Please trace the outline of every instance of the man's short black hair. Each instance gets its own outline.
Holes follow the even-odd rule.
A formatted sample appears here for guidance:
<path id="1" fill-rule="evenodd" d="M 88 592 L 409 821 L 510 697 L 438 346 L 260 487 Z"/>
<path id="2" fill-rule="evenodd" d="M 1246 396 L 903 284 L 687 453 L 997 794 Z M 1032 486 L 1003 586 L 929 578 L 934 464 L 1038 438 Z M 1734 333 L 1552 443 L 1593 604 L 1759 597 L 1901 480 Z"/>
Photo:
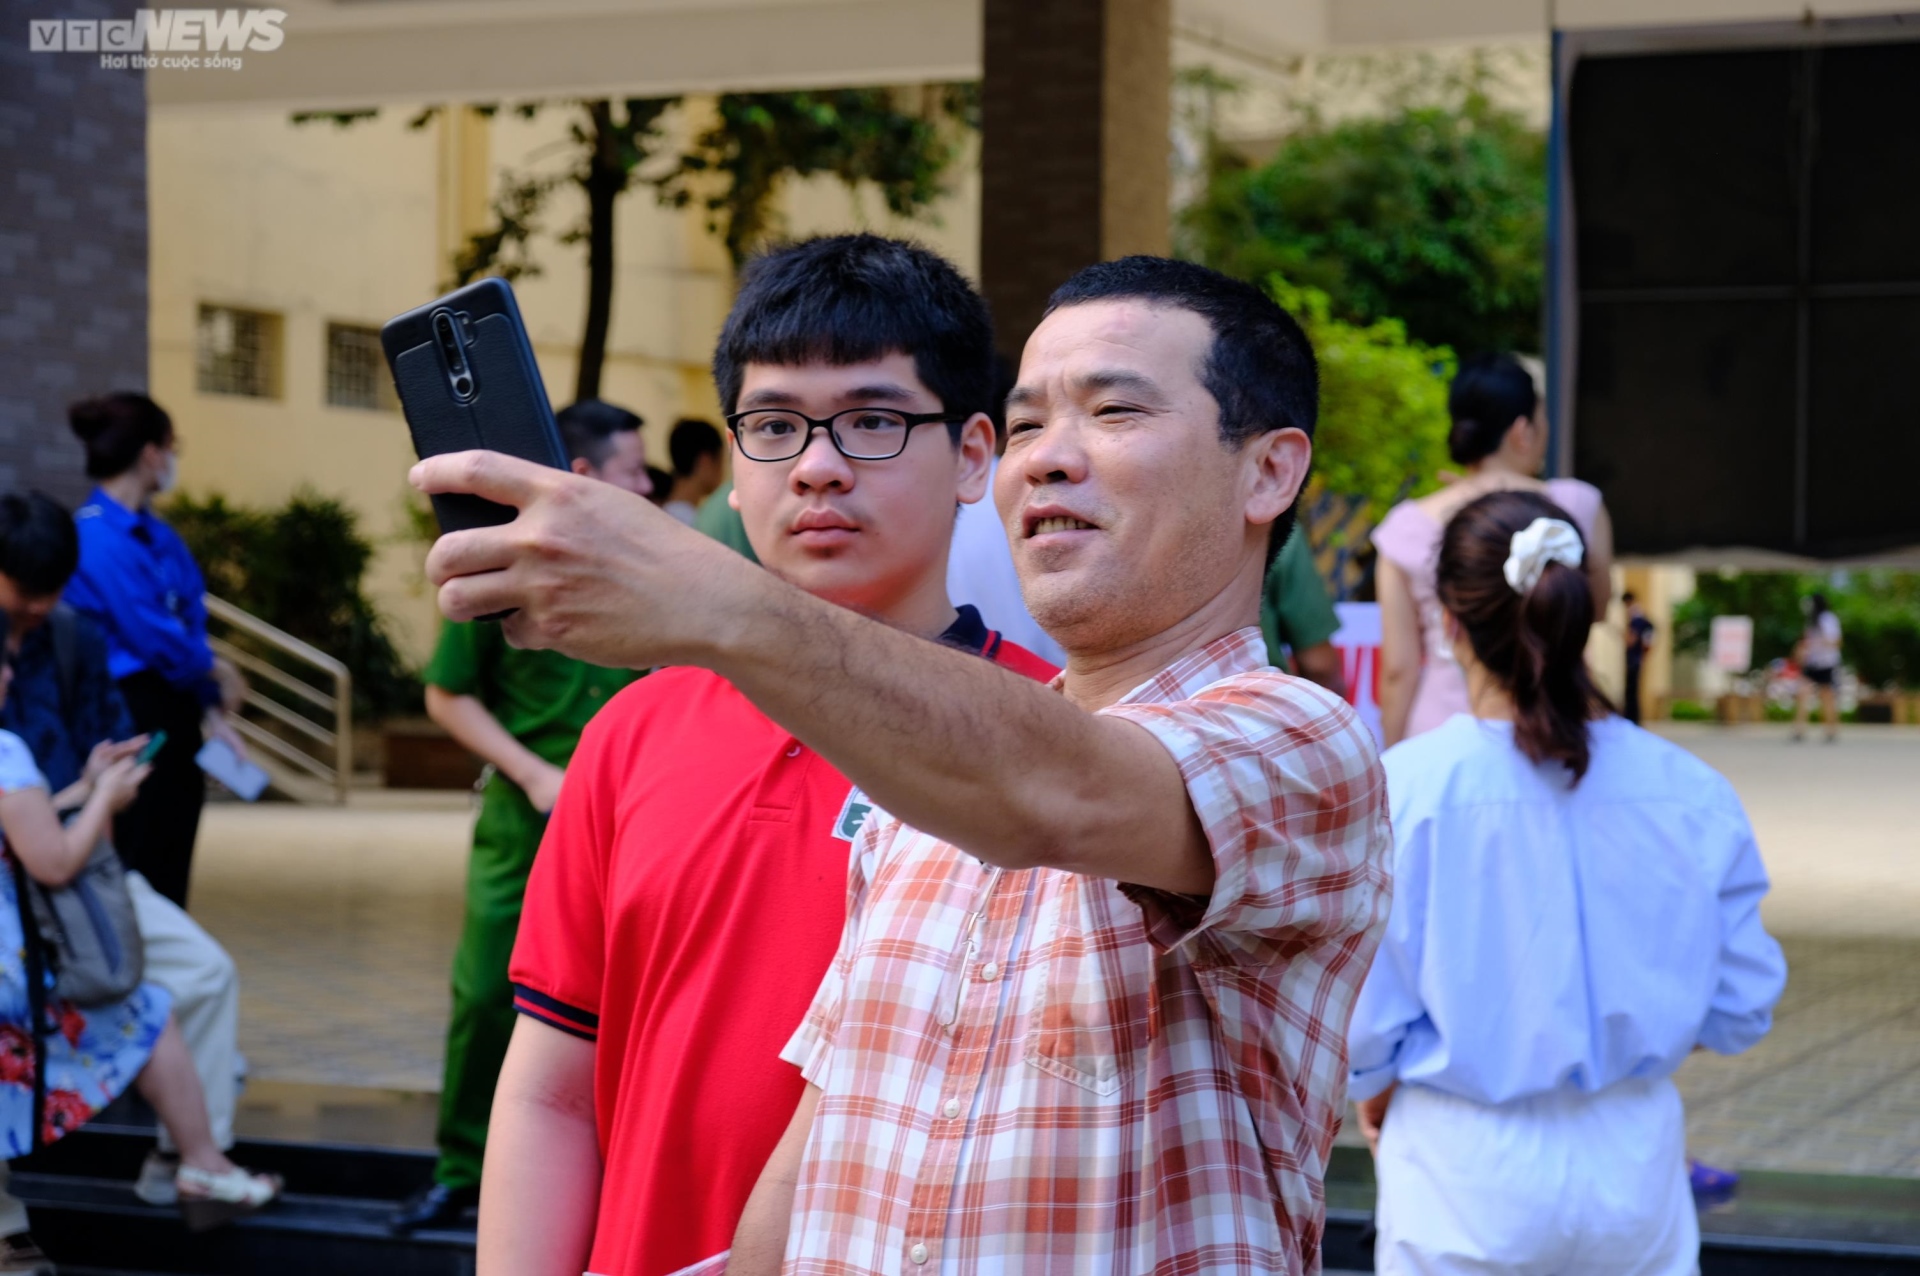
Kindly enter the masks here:
<path id="1" fill-rule="evenodd" d="M 679 477 L 687 477 L 693 473 L 701 458 L 708 456 L 719 457 L 723 448 L 723 439 L 718 429 L 709 422 L 695 418 L 684 418 L 675 423 L 669 438 L 669 452 L 673 473 Z"/>
<path id="2" fill-rule="evenodd" d="M 725 413 L 736 412 L 746 364 L 794 365 L 817 361 L 842 366 L 876 359 L 897 351 L 913 357 L 920 381 L 960 420 L 992 410 L 993 344 L 991 321 L 985 301 L 952 264 L 919 244 L 868 234 L 820 237 L 776 249 L 749 261 L 742 273 L 739 290 L 716 347 L 712 371 Z M 961 423 L 949 427 L 957 442 Z"/>
<path id="3" fill-rule="evenodd" d="M 78 568 L 79 543 L 73 518 L 63 506 L 39 492 L 24 495 L 12 493 L 0 497 L 0 571 L 26 595 L 42 597 L 61 591 Z"/>
<path id="4" fill-rule="evenodd" d="M 612 451 L 611 439 L 618 433 L 641 430 L 644 422 L 639 415 L 619 406 L 597 399 L 577 401 L 555 415 L 569 459 L 584 459 L 596 469 L 604 463 Z"/>
<path id="5" fill-rule="evenodd" d="M 1222 442 L 1235 449 L 1257 435 L 1283 428 L 1297 428 L 1312 437 L 1318 410 L 1318 372 L 1312 345 L 1295 319 L 1257 287 L 1196 264 L 1138 254 L 1083 268 L 1051 294 L 1046 313 L 1069 306 L 1100 301 L 1137 299 L 1186 309 L 1207 320 L 1214 338 L 1198 375 L 1217 403 Z M 1296 514 L 1292 507 L 1271 525 L 1267 557 L 1269 566 L 1292 530 Z"/>

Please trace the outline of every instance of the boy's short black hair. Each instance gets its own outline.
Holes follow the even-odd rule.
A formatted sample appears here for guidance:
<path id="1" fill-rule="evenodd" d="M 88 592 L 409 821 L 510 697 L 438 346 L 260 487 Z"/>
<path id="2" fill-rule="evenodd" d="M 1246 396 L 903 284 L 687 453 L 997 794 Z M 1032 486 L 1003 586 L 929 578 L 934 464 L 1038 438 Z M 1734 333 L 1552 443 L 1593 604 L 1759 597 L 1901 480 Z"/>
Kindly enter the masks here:
<path id="1" fill-rule="evenodd" d="M 669 437 L 669 453 L 673 473 L 680 477 L 690 476 L 703 456 L 719 457 L 725 444 L 719 430 L 708 421 L 695 418 L 683 418 L 676 423 Z"/>
<path id="2" fill-rule="evenodd" d="M 1258 287 L 1196 264 L 1138 254 L 1083 268 L 1052 293 L 1046 312 L 1097 301 L 1134 299 L 1184 308 L 1207 320 L 1214 338 L 1198 376 L 1218 405 L 1220 434 L 1225 445 L 1236 449 L 1258 434 L 1294 427 L 1312 437 L 1317 419 L 1319 385 L 1316 360 L 1309 340 L 1295 319 Z M 1267 557 L 1270 565 L 1292 530 L 1296 510 L 1291 508 L 1271 525 Z"/>
<path id="3" fill-rule="evenodd" d="M 0 571 L 26 595 L 42 597 L 62 591 L 78 567 L 79 543 L 73 518 L 63 506 L 39 492 L 27 494 L 10 493 L 0 497 Z"/>
<path id="4" fill-rule="evenodd" d="M 616 434 L 640 430 L 644 424 L 643 418 L 627 409 L 598 399 L 577 401 L 555 415 L 569 459 L 584 459 L 596 469 L 605 462 L 612 451 L 611 439 Z"/>
<path id="5" fill-rule="evenodd" d="M 859 364 L 897 351 L 913 357 L 919 379 L 958 420 L 949 428 L 957 442 L 961 420 L 992 409 L 994 351 L 991 321 L 985 301 L 952 264 L 923 246 L 868 233 L 815 238 L 773 250 L 750 261 L 742 272 L 739 290 L 716 346 L 712 371 L 725 414 L 736 412 L 746 364 L 793 365 L 820 360 L 835 365 Z"/>

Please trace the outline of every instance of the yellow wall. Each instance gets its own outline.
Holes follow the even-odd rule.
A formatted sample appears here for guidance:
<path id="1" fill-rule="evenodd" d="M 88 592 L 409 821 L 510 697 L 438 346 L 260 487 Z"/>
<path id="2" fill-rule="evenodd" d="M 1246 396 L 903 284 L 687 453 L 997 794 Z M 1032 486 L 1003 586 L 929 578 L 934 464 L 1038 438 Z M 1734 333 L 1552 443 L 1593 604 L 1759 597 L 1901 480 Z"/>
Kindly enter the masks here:
<path id="1" fill-rule="evenodd" d="M 373 326 L 432 297 L 449 275 L 448 257 L 468 233 L 487 224 L 486 204 L 505 171 L 564 172 L 569 111 L 550 109 L 531 119 L 442 115 L 421 131 L 406 127 L 420 108 L 401 104 L 347 129 L 323 123 L 296 125 L 278 108 L 154 107 L 150 117 L 151 375 L 154 396 L 172 411 L 182 437 L 181 486 L 198 497 L 217 492 L 246 505 L 277 505 L 303 486 L 347 502 L 379 547 L 369 588 L 407 654 L 423 659 L 436 631 L 436 615 L 418 574 L 422 546 L 407 538 L 405 473 L 414 453 L 398 413 L 333 408 L 325 403 L 325 340 L 329 321 Z M 619 203 L 614 314 L 601 395 L 641 413 L 655 463 L 664 463 L 666 434 L 679 415 L 718 416 L 706 365 L 732 293 L 731 265 L 697 213 L 661 209 L 639 188 Z M 533 254 L 544 271 L 515 285 L 552 400 L 570 401 L 585 303 L 584 246 L 555 242 L 585 211 L 578 189 L 564 185 L 550 198 Z M 952 173 L 953 192 L 924 223 L 894 220 L 873 192 L 856 195 L 829 178 L 796 184 L 782 196 L 787 228 L 795 234 L 867 229 L 918 237 L 978 275 L 978 164 L 969 152 Z M 200 393 L 196 387 L 195 330 L 203 302 L 266 311 L 282 317 L 280 395 L 269 400 Z"/>

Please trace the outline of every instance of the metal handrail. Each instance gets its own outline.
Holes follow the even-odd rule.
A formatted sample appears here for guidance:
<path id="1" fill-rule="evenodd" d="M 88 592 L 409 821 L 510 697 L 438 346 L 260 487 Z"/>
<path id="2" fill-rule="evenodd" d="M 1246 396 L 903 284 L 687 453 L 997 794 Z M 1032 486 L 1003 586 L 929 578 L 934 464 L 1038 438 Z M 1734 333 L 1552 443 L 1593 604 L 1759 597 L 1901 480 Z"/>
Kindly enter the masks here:
<path id="1" fill-rule="evenodd" d="M 330 714 L 336 707 L 335 697 L 286 674 L 275 666 L 254 656 L 224 639 L 210 636 L 209 641 L 214 651 L 230 660 L 242 670 L 256 674 L 274 683 L 290 693 L 301 696 Z"/>
<path id="2" fill-rule="evenodd" d="M 315 687 L 222 639 L 211 639 L 213 647 L 242 670 L 305 699 L 334 717 L 331 732 L 250 688 L 244 703 L 305 734 L 323 748 L 331 747 L 334 761 L 331 767 L 258 726 L 235 719 L 244 737 L 331 786 L 338 802 L 346 803 L 353 770 L 352 735 L 352 674 L 341 661 L 224 600 L 207 593 L 203 599 L 209 615 L 281 653 L 313 667 L 333 683 L 331 692 Z"/>

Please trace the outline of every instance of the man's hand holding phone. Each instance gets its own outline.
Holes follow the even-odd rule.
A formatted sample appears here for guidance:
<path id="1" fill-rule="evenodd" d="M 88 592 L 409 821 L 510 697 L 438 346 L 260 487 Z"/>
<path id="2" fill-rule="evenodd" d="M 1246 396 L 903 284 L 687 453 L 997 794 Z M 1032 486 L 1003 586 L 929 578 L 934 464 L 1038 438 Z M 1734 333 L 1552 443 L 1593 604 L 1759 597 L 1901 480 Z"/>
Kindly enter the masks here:
<path id="1" fill-rule="evenodd" d="M 512 522 L 445 533 L 430 550 L 426 565 L 444 615 L 457 621 L 516 611 L 502 623 L 505 636 L 517 647 L 553 649 L 603 667 L 642 668 L 664 664 L 700 663 L 746 626 L 764 622 L 768 606 L 790 587 L 740 554 L 693 530 L 645 499 L 609 484 L 492 452 L 463 452 L 432 457 L 413 467 L 412 483 L 425 494 L 470 493 L 518 510 Z"/>

